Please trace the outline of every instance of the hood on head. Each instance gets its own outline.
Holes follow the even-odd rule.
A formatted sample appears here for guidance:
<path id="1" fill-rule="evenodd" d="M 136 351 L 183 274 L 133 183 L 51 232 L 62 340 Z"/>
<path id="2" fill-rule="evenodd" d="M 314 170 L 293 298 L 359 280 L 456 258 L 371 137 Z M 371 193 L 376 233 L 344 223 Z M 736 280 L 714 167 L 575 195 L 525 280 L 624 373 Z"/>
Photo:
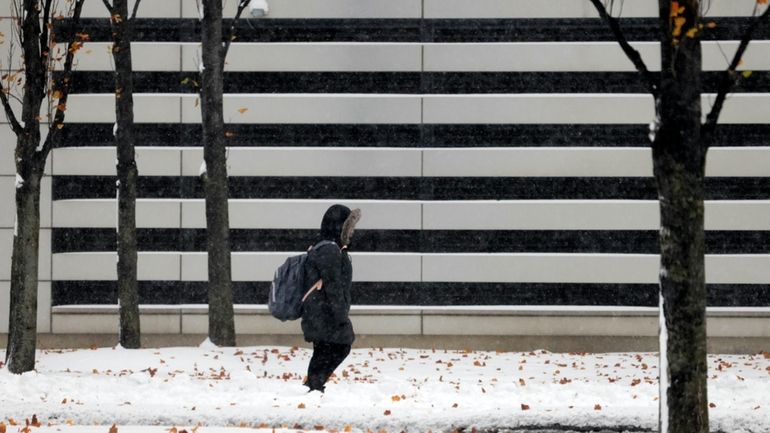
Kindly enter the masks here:
<path id="1" fill-rule="evenodd" d="M 343 246 L 349 244 L 354 230 L 361 213 L 359 209 L 352 211 L 346 206 L 336 204 L 327 209 L 322 220 L 320 233 L 323 240 L 334 240 L 339 246 Z"/>

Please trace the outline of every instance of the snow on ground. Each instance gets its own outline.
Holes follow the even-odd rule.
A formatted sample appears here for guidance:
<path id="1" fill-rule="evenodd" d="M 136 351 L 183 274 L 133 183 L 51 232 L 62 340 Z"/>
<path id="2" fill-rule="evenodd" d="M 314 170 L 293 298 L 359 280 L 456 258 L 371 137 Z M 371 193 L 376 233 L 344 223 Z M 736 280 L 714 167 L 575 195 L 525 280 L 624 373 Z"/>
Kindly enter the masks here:
<path id="1" fill-rule="evenodd" d="M 306 393 L 302 383 L 311 351 L 285 347 L 220 348 L 205 346 L 133 350 L 114 348 L 39 351 L 36 371 L 13 376 L 4 368 L 0 368 L 0 418 L 8 427 L 8 433 L 17 433 L 34 414 L 43 426 L 31 433 L 73 432 L 70 425 L 99 425 L 94 432 L 105 433 L 114 422 L 122 433 L 135 432 L 126 426 L 179 426 L 191 433 L 194 426 L 203 425 L 198 433 L 226 433 L 213 427 L 287 428 L 291 430 L 364 431 L 451 431 L 462 428 L 515 428 L 559 426 L 657 429 L 658 395 L 658 366 L 656 353 L 572 354 L 537 352 L 499 352 L 393 349 L 356 349 L 344 363 L 324 395 Z M 712 430 L 731 432 L 770 432 L 770 352 L 756 355 L 721 355 L 709 357 L 709 397 Z M 135 428 L 137 433 L 150 433 L 145 428 Z"/>

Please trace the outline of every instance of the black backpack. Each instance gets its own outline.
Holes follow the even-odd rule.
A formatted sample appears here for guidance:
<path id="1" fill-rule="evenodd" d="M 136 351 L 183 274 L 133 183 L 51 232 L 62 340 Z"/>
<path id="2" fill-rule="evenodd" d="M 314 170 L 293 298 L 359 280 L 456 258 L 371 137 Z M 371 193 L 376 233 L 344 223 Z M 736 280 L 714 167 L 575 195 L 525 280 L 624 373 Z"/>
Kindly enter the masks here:
<path id="1" fill-rule="evenodd" d="M 293 320 L 299 319 L 302 314 L 302 304 L 304 300 L 311 291 L 318 287 L 314 286 L 306 292 L 304 285 L 306 272 L 305 265 L 308 258 L 308 254 L 315 249 L 328 244 L 336 244 L 333 241 L 325 240 L 318 243 L 305 253 L 288 258 L 275 272 L 268 297 L 268 305 L 270 313 L 276 318 L 282 321 Z"/>

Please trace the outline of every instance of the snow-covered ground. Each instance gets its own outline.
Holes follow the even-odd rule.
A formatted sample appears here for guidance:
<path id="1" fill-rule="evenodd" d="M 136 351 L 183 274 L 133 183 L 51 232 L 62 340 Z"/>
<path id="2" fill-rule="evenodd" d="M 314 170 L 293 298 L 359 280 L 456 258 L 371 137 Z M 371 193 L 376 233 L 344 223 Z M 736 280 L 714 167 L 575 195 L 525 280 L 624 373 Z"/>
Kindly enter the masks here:
<path id="1" fill-rule="evenodd" d="M 327 387 L 326 395 L 307 394 L 301 384 L 310 355 L 310 350 L 284 347 L 219 348 L 206 346 L 134 350 L 115 348 L 39 351 L 36 371 L 19 376 L 0 368 L 0 415 L 9 433 L 17 433 L 34 414 L 41 427 L 31 427 L 32 432 L 105 433 L 115 423 L 120 433 L 166 432 L 172 426 L 190 433 L 200 424 L 198 433 L 225 433 L 220 427 L 244 427 L 270 429 L 345 431 L 438 431 L 555 426 L 628 427 L 656 430 L 658 407 L 658 365 L 656 353 L 581 354 L 423 350 L 384 348 L 354 350 Z M 731 432 L 770 432 L 770 352 L 751 356 L 727 355 L 709 356 L 709 399 L 712 430 Z"/>

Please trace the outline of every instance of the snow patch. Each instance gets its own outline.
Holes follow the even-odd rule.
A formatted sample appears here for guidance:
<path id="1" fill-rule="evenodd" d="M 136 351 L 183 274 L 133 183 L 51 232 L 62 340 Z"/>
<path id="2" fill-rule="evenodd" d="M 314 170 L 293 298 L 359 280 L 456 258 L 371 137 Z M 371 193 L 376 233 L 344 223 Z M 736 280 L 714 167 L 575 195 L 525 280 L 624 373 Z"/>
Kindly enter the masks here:
<path id="1" fill-rule="evenodd" d="M 114 123 L 112 133 L 113 131 L 113 136 L 117 137 L 118 128 L 118 124 L 116 123 Z"/>
<path id="2" fill-rule="evenodd" d="M 218 349 L 218 346 L 216 345 L 207 337 L 198 347 L 202 349 Z"/>
<path id="3" fill-rule="evenodd" d="M 205 160 L 201 163 L 199 170 L 199 174 L 198 172 L 199 177 L 201 177 L 207 173 L 207 166 Z"/>
<path id="4" fill-rule="evenodd" d="M 25 181 L 22 176 L 18 173 L 16 173 L 15 182 L 15 188 L 17 189 L 21 189 L 23 186 L 25 182 Z"/>

